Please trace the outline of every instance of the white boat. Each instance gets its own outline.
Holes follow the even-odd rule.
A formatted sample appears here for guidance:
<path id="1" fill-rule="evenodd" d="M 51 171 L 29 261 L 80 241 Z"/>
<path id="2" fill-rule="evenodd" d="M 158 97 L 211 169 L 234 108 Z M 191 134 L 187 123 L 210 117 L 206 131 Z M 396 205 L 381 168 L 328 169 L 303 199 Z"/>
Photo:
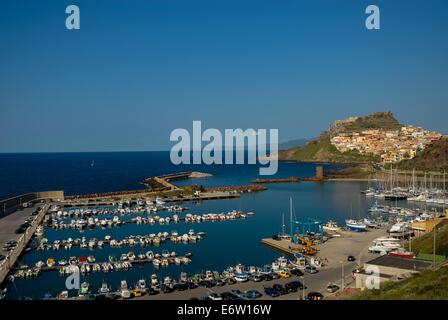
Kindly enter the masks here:
<path id="1" fill-rule="evenodd" d="M 247 273 L 246 272 L 243 272 L 239 273 L 235 273 L 234 275 L 234 279 L 238 282 L 245 282 L 249 280 L 249 277 Z"/>
<path id="2" fill-rule="evenodd" d="M 159 259 L 153 259 L 152 262 L 155 267 L 159 267 L 161 262 Z"/>
<path id="3" fill-rule="evenodd" d="M 147 287 L 146 284 L 146 280 L 142 279 L 141 279 L 138 281 L 137 288 L 143 291 L 146 291 Z"/>
<path id="4" fill-rule="evenodd" d="M 367 227 L 365 223 L 351 219 L 350 220 L 346 220 L 346 225 L 351 231 L 360 232 L 367 231 Z"/>
<path id="5" fill-rule="evenodd" d="M 106 282 L 103 282 L 100 289 L 99 288 L 99 293 L 101 294 L 105 294 L 110 292 L 110 288 L 108 286 Z"/>
<path id="6" fill-rule="evenodd" d="M 154 287 L 158 286 L 159 282 L 158 283 L 158 278 L 156 274 L 152 274 L 151 279 L 151 285 Z"/>
<path id="7" fill-rule="evenodd" d="M 290 260 L 289 263 L 295 267 L 302 268 L 304 268 L 306 265 L 306 260 L 305 256 L 299 253 L 295 253 L 294 256 L 294 260 Z"/>
<path id="8" fill-rule="evenodd" d="M 340 231 L 340 227 L 338 227 L 337 223 L 334 221 L 330 220 L 322 227 L 323 231 L 329 232 L 331 233 Z"/>

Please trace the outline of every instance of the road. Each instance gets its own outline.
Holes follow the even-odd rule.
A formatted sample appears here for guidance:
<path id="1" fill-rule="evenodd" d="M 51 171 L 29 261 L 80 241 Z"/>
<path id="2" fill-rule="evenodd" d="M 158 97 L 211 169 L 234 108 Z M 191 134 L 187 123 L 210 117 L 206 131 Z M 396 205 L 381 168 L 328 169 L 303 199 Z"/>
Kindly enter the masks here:
<path id="1" fill-rule="evenodd" d="M 290 278 L 257 283 L 251 282 L 240 283 L 219 287 L 207 288 L 201 287 L 191 290 L 173 292 L 173 293 L 139 297 L 135 300 L 147 299 L 174 300 L 187 300 L 194 297 L 198 298 L 207 295 L 212 292 L 220 293 L 234 289 L 245 291 L 253 289 L 263 293 L 261 300 L 271 300 L 272 298 L 264 294 L 264 286 L 271 286 L 276 283 L 283 284 L 295 280 L 299 280 L 306 285 L 305 296 L 308 292 L 317 291 L 325 295 L 331 295 L 325 291 L 329 283 L 334 283 L 342 287 L 342 278 L 344 278 L 344 287 L 349 287 L 354 285 L 354 281 L 352 277 L 352 271 L 358 266 L 377 256 L 367 251 L 373 239 L 386 235 L 386 228 L 368 231 L 367 233 L 345 233 L 343 237 L 339 238 L 334 238 L 323 244 L 318 246 L 319 252 L 319 256 L 327 259 L 328 265 L 315 274 L 305 273 L 304 277 L 299 277 L 293 276 Z M 305 293 L 301 291 L 299 292 L 287 294 L 274 299 L 290 300 L 301 299 Z M 353 262 L 347 261 L 348 255 L 353 255 L 357 260 Z"/>

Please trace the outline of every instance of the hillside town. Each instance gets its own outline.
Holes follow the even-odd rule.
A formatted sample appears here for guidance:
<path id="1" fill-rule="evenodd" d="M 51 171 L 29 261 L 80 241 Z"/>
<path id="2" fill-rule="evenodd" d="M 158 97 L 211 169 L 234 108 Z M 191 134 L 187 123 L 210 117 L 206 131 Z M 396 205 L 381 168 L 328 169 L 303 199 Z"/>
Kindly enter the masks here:
<path id="1" fill-rule="evenodd" d="M 382 163 L 395 163 L 402 160 L 414 158 L 418 150 L 423 150 L 429 144 L 443 137 L 441 134 L 424 129 L 425 128 L 410 126 L 403 126 L 396 130 L 372 129 L 368 129 L 357 132 L 341 132 L 331 138 L 331 143 L 341 152 L 345 152 L 355 150 L 362 154 L 372 154 L 380 157 Z"/>

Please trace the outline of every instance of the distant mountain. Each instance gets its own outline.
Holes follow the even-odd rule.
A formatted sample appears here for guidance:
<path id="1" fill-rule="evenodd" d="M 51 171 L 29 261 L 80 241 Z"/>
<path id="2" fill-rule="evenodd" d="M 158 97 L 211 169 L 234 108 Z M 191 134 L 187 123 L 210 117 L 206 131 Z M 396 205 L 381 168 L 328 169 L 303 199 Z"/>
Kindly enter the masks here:
<path id="1" fill-rule="evenodd" d="M 333 123 L 327 131 L 322 132 L 318 138 L 312 141 L 307 142 L 303 147 L 294 147 L 279 151 L 279 160 L 312 161 L 326 162 L 349 163 L 354 163 L 377 162 L 380 160 L 377 156 L 371 155 L 361 154 L 356 150 L 343 153 L 337 150 L 335 146 L 330 143 L 330 138 L 341 133 L 358 132 L 368 129 L 373 129 L 394 130 L 398 129 L 402 126 L 395 118 L 391 112 L 377 112 L 371 115 L 358 117 L 350 117 L 345 120 L 338 120 Z"/>
<path id="2" fill-rule="evenodd" d="M 430 143 L 424 150 L 419 151 L 413 159 L 401 161 L 396 165 L 399 169 L 410 170 L 414 169 L 421 170 L 427 170 L 448 169 L 448 136 L 441 139 Z"/>
<path id="3" fill-rule="evenodd" d="M 302 147 L 308 142 L 313 139 L 293 139 L 295 140 L 290 140 L 279 144 L 278 148 L 281 150 L 287 149 L 295 147 Z"/>

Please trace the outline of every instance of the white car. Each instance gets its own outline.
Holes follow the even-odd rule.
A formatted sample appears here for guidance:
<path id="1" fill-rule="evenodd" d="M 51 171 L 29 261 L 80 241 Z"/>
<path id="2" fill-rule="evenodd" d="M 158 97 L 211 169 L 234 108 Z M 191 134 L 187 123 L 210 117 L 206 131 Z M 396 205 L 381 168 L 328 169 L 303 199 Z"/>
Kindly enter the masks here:
<path id="1" fill-rule="evenodd" d="M 222 300 L 222 297 L 217 293 L 210 293 L 208 297 L 209 298 L 212 300 L 218 300 L 216 301 L 220 300 L 218 301 Z"/>

